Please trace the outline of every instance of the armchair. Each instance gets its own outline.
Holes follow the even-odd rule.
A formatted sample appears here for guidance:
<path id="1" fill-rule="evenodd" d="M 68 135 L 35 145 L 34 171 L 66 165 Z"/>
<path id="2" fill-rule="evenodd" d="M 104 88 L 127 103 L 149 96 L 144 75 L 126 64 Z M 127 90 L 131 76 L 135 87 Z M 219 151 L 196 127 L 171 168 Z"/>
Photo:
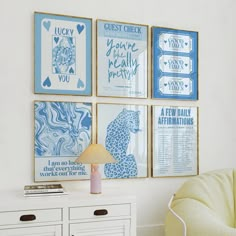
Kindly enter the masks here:
<path id="1" fill-rule="evenodd" d="M 184 183 L 172 198 L 169 204 L 169 210 L 166 216 L 165 223 L 165 235 L 168 236 L 236 236 L 236 231 L 235 227 L 236 223 L 235 207 L 236 195 L 236 170 L 232 169 L 225 169 L 223 170 L 213 171 L 193 177 Z"/>

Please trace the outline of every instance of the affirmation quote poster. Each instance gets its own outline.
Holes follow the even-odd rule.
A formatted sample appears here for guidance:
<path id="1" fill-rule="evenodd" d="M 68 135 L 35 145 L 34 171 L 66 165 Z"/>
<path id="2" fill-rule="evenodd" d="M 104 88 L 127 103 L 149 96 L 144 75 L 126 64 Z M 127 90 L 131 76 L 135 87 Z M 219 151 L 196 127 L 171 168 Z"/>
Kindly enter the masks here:
<path id="1" fill-rule="evenodd" d="M 87 179 L 89 178 L 90 170 L 89 166 L 79 163 L 75 163 L 75 161 L 91 142 L 92 132 L 92 103 L 61 102 L 35 101 L 34 105 L 35 123 L 34 137 L 35 169 L 35 182 L 44 181 L 55 181 L 70 180 Z"/>
<path id="2" fill-rule="evenodd" d="M 161 106 L 153 106 L 153 171 L 153 177 L 174 176 L 181 176 L 198 175 L 198 107 L 183 107 Z"/>
<path id="3" fill-rule="evenodd" d="M 100 96 L 126 97 L 147 98 L 147 48 L 148 26 L 144 25 L 128 24 L 127 23 L 113 22 L 98 20 L 97 25 L 97 95 Z"/>

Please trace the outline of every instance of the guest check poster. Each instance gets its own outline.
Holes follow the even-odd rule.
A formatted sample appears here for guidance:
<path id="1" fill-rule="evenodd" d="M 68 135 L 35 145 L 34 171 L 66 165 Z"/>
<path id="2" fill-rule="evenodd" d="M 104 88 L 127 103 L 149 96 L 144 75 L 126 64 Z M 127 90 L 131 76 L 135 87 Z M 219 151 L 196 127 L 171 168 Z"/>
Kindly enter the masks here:
<path id="1" fill-rule="evenodd" d="M 124 97 L 147 98 L 147 49 L 148 25 L 141 25 L 106 21 L 98 20 L 97 23 L 97 95 L 101 96 Z"/>
<path id="2" fill-rule="evenodd" d="M 153 86 L 152 97 L 155 98 L 171 99 L 188 100 L 198 100 L 198 34 L 197 32 L 156 27 L 152 27 L 152 35 L 153 75 L 152 82 Z"/>
<path id="3" fill-rule="evenodd" d="M 183 176 L 198 175 L 198 107 L 183 107 L 161 106 L 152 106 L 153 124 L 153 148 L 152 171 L 153 177 L 176 176 Z"/>

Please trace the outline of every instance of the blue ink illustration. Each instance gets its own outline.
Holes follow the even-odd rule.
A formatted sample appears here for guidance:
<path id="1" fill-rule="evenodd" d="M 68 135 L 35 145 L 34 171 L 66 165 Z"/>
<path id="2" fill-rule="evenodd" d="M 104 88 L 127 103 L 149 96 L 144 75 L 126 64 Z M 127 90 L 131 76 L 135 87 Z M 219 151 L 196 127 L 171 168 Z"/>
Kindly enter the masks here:
<path id="1" fill-rule="evenodd" d="M 35 157 L 57 157 L 61 156 L 66 157 L 77 156 L 88 146 L 91 141 L 91 126 L 92 122 L 91 115 L 91 104 L 83 104 L 68 102 L 35 102 Z"/>
<path id="2" fill-rule="evenodd" d="M 81 33 L 84 29 L 84 25 L 78 24 L 77 26 L 77 30 L 80 35 Z"/>
<path id="3" fill-rule="evenodd" d="M 80 79 L 78 79 L 77 86 L 79 88 L 84 88 L 85 85 L 84 84 L 82 80 Z"/>
<path id="4" fill-rule="evenodd" d="M 35 22 L 34 34 L 35 44 L 35 93 L 54 94 L 87 95 L 91 96 L 92 90 L 92 29 L 92 19 L 69 16 L 51 14 L 39 13 L 37 12 L 34 14 Z"/>
<path id="5" fill-rule="evenodd" d="M 44 20 L 43 25 L 47 31 L 49 31 L 51 24 L 51 22 L 49 21 L 45 21 Z"/>
<path id="6" fill-rule="evenodd" d="M 137 58 L 138 53 L 137 51 L 139 50 L 135 42 L 131 43 L 127 41 L 123 42 L 123 40 L 118 41 L 113 39 L 108 38 L 106 43 L 107 49 L 106 56 L 108 59 L 108 80 L 109 84 L 114 78 L 114 80 L 118 78 L 125 80 L 129 80 L 128 81 L 136 79 L 136 77 L 139 71 L 139 68 L 140 64 L 138 62 L 138 56 Z"/>
<path id="7" fill-rule="evenodd" d="M 53 36 L 53 40 L 52 57 L 52 61 L 53 73 L 58 74 L 75 74 L 76 68 L 75 70 L 76 56 L 75 40 L 73 37 L 57 36 L 58 37 Z"/>
<path id="8" fill-rule="evenodd" d="M 146 98 L 147 96 L 147 63 L 148 27 L 145 25 L 130 24 L 118 22 L 113 22 L 98 20 L 97 23 L 97 72 L 98 90 L 97 94 L 101 96 L 133 97 Z"/>
<path id="9" fill-rule="evenodd" d="M 152 33 L 153 47 L 152 51 L 153 55 L 153 83 L 152 94 L 153 98 L 167 98 L 171 99 L 194 100 L 198 100 L 198 33 L 193 31 L 179 30 L 164 28 L 154 27 Z"/>
<path id="10" fill-rule="evenodd" d="M 47 77 L 43 83 L 43 86 L 46 87 L 51 87 L 51 82 L 49 77 Z"/>
<path id="11" fill-rule="evenodd" d="M 135 134 L 140 131 L 139 126 L 140 121 L 139 116 L 140 112 L 138 111 L 128 110 L 124 108 L 113 121 L 110 122 L 107 128 L 107 132 L 106 136 L 105 145 L 106 149 L 113 155 L 117 162 L 115 163 L 111 163 L 105 164 L 104 169 L 104 173 L 107 178 L 126 178 L 135 177 L 138 175 L 137 164 L 135 158 L 133 154 L 127 154 L 128 146 L 130 142 L 130 132 Z"/>

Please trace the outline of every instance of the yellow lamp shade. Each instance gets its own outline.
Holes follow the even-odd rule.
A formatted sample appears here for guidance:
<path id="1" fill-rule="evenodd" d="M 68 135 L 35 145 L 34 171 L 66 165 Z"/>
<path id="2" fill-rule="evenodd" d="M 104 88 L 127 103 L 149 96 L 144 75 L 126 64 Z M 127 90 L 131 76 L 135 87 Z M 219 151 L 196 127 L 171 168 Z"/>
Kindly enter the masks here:
<path id="1" fill-rule="evenodd" d="M 81 154 L 81 155 L 74 161 L 78 163 L 89 164 L 99 164 L 112 163 L 116 162 L 116 161 L 111 155 L 104 147 L 103 145 L 99 144 L 90 144 Z"/>

